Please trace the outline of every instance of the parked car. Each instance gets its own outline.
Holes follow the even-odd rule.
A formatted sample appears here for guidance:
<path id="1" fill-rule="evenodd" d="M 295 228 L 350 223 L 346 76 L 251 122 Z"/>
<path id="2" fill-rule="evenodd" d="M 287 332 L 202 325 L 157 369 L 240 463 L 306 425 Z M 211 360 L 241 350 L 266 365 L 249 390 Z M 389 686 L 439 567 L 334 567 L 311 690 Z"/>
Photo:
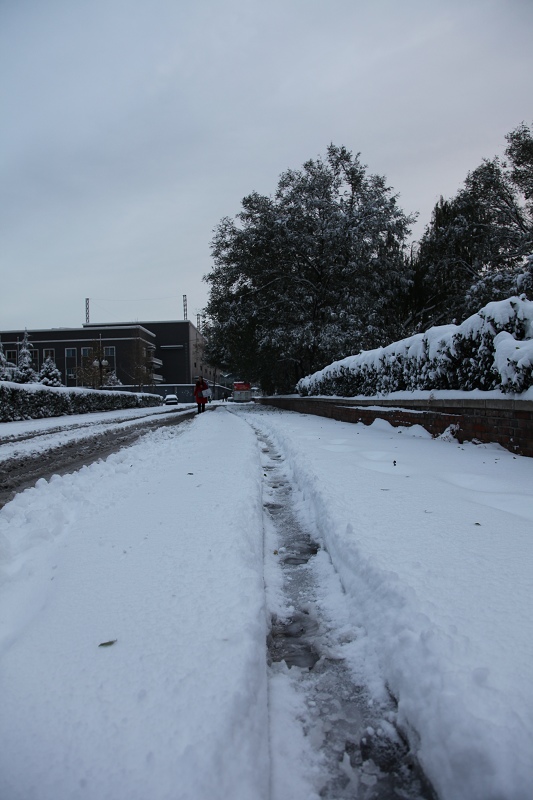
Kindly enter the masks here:
<path id="1" fill-rule="evenodd" d="M 176 395 L 177 394 L 167 394 L 164 399 L 164 403 L 170 405 L 178 404 L 178 399 Z"/>

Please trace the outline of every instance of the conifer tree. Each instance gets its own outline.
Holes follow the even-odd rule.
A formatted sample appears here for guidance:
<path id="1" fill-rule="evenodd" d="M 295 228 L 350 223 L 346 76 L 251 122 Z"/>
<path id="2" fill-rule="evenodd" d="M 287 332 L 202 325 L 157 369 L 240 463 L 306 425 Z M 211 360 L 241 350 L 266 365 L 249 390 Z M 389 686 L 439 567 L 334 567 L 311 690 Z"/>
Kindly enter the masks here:
<path id="1" fill-rule="evenodd" d="M 105 388 L 110 388 L 123 385 L 119 378 L 117 376 L 115 370 L 108 372 L 105 378 L 104 385 Z"/>
<path id="2" fill-rule="evenodd" d="M 506 164 L 495 158 L 484 160 L 481 165 L 467 175 L 463 186 L 454 197 L 448 200 L 441 198 L 434 208 L 432 219 L 420 241 L 414 269 L 416 276 L 417 295 L 414 299 L 414 318 L 418 320 L 419 330 L 441 323 L 461 322 L 488 302 L 500 300 L 514 294 L 529 293 L 533 290 L 533 277 L 527 257 L 533 250 L 533 207 L 529 206 L 519 184 Z M 523 187 L 527 185 L 527 163 L 519 174 Z M 523 156 L 521 164 L 527 159 Z"/>
<path id="3" fill-rule="evenodd" d="M 37 382 L 37 374 L 33 368 L 32 364 L 33 360 L 32 351 L 33 347 L 30 341 L 27 329 L 25 329 L 24 337 L 20 345 L 18 357 L 17 366 L 14 372 L 13 381 L 19 383 L 32 383 Z"/>
<path id="4" fill-rule="evenodd" d="M 522 193 L 528 206 L 530 214 L 533 216 L 533 129 L 530 130 L 526 124 L 522 123 L 513 131 L 506 136 L 508 144 L 506 150 L 506 154 L 509 159 L 511 168 L 510 177 L 514 184 Z"/>
<path id="5" fill-rule="evenodd" d="M 57 367 L 54 360 L 50 356 L 45 359 L 38 375 L 38 382 L 47 386 L 58 387 L 63 385 L 61 379 L 61 373 Z"/>
<path id="6" fill-rule="evenodd" d="M 6 358 L 2 342 L 0 341 L 0 380 L 11 380 L 11 371 L 9 368 L 9 363 Z"/>

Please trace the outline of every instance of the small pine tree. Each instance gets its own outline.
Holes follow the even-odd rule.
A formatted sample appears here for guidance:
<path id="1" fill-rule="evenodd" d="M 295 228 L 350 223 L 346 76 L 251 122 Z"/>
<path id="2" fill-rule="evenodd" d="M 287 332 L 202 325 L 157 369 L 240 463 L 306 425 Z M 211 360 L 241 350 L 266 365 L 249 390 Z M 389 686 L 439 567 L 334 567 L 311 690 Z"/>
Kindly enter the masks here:
<path id="1" fill-rule="evenodd" d="M 50 357 L 47 356 L 38 375 L 38 382 L 47 386 L 58 387 L 63 385 L 61 379 L 61 373 L 57 367 L 54 360 Z"/>
<path id="2" fill-rule="evenodd" d="M 11 374 L 8 368 L 8 362 L 5 355 L 2 343 L 0 339 L 0 380 L 10 380 Z"/>
<path id="3" fill-rule="evenodd" d="M 26 328 L 24 335 L 19 351 L 17 367 L 14 373 L 13 380 L 18 383 L 32 383 L 37 382 L 37 374 L 33 368 L 32 363 L 33 359 L 31 351 L 33 347 L 29 340 L 30 339 Z"/>
<path id="4" fill-rule="evenodd" d="M 117 376 L 115 371 L 111 371 L 106 375 L 104 383 L 104 387 L 109 388 L 117 386 L 122 386 L 123 384 Z"/>

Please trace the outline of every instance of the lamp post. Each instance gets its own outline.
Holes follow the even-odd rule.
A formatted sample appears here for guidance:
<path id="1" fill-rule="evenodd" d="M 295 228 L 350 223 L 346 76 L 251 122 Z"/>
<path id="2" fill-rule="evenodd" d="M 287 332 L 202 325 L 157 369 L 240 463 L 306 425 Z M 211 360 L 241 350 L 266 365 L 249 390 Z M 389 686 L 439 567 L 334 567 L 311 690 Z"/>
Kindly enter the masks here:
<path id="1" fill-rule="evenodd" d="M 99 388 L 102 389 L 103 385 L 103 368 L 108 366 L 109 362 L 105 359 L 104 354 L 102 348 L 101 337 L 100 333 L 100 344 L 98 354 L 95 358 L 92 366 L 99 369 Z"/>

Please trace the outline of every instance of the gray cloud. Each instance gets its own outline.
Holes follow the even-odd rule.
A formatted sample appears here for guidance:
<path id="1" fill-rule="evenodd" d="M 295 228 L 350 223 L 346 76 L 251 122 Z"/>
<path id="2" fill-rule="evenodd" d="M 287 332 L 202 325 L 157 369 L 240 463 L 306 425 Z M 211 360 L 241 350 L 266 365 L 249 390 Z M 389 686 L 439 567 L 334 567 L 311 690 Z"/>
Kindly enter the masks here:
<path id="1" fill-rule="evenodd" d="M 206 287 L 200 278 L 210 267 L 209 240 L 221 216 L 237 214 L 242 197 L 251 191 L 273 193 L 279 173 L 323 152 L 331 141 L 359 152 L 371 171 L 384 174 L 407 212 L 420 211 L 415 233 L 421 232 L 439 195 L 451 195 L 480 160 L 503 152 L 505 134 L 523 120 L 531 122 L 531 30 L 533 3 L 517 0 L 288 0 L 200 0 L 192 5 L 179 0 L 105 0 L 10 2 L 0 4 L 0 100 L 3 121 L 0 146 L 2 296 L 0 302 L 0 328 L 77 325 L 84 319 L 84 297 L 94 298 L 94 321 L 180 316 L 182 295 L 187 293 L 191 318 L 206 303 Z"/>

